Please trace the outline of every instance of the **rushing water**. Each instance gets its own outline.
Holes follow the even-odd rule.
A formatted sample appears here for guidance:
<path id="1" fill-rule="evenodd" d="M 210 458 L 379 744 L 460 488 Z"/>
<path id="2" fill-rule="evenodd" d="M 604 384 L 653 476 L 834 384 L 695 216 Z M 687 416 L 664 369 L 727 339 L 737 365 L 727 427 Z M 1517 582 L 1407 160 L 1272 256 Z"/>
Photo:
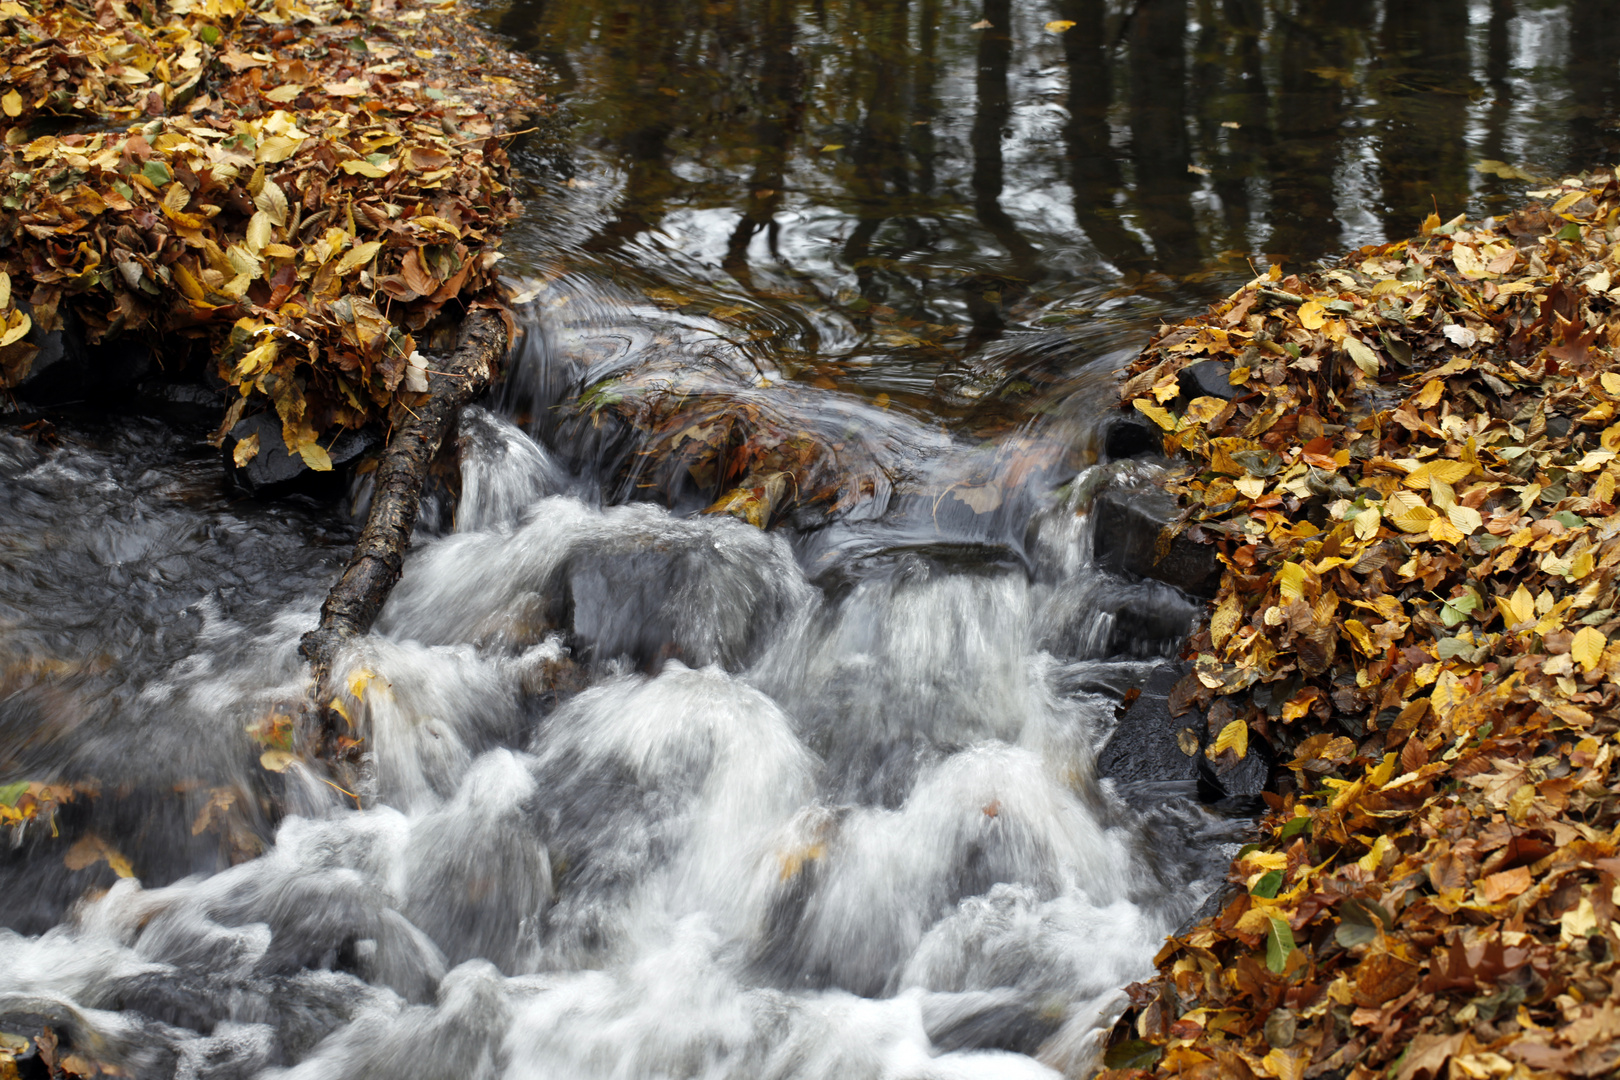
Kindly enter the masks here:
<path id="1" fill-rule="evenodd" d="M 352 769 L 265 753 L 306 693 L 296 649 L 354 536 L 348 506 L 252 503 L 221 490 L 217 455 L 190 432 L 143 419 L 57 418 L 57 446 L 0 431 L 0 779 L 76 786 L 53 818 L 10 828 L 0 878 L 0 1033 L 54 1032 L 81 1058 L 154 1077 L 877 1078 L 1084 1075 L 1129 983 L 1214 888 L 1247 827 L 1243 806 L 1204 807 L 1191 783 L 1125 782 L 1098 767 L 1125 695 L 1172 656 L 1198 607 L 1166 586 L 1118 579 L 1093 565 L 1089 493 L 1152 474 L 1152 462 L 1104 462 L 1098 447 L 1114 371 L 1154 324 L 1227 289 L 1271 256 L 1295 263 L 1408 230 L 1428 209 L 1489 211 L 1529 185 L 1472 169 L 1477 157 L 1556 174 L 1613 152 L 1618 21 L 1603 3 L 1393 3 L 931 0 L 518 0 L 491 20 L 560 71 L 561 136 L 521 148 L 531 212 L 509 243 L 525 333 L 502 393 L 462 419 L 456 480 L 438 485 L 402 579 L 375 632 L 342 657 L 339 698 L 360 740 Z M 723 454 L 816 452 L 761 529 L 704 509 L 736 478 L 689 453 L 724 425 Z"/>

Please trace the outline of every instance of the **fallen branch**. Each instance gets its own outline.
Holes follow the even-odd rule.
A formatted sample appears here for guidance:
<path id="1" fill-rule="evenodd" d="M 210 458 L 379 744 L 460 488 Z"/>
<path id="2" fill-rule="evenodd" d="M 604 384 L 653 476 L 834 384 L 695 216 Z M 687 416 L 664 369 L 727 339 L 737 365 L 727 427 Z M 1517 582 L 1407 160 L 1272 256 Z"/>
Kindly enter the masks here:
<path id="1" fill-rule="evenodd" d="M 464 324 L 462 341 L 441 370 L 428 369 L 428 399 L 409 419 L 395 429 L 376 473 L 374 492 L 366 522 L 347 567 L 322 606 L 320 625 L 302 637 L 299 651 L 313 667 L 318 701 L 328 699 L 324 687 L 333 657 L 345 642 L 368 633 L 400 574 L 405 551 L 409 545 L 426 473 L 461 409 L 487 387 L 510 342 L 506 321 L 495 310 L 473 309 Z"/>

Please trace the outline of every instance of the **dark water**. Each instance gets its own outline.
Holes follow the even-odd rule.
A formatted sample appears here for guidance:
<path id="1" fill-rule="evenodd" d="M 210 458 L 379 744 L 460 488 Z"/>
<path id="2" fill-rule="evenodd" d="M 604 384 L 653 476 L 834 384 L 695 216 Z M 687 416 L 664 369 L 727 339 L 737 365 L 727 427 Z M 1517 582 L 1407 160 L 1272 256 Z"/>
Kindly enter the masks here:
<path id="1" fill-rule="evenodd" d="M 1217 884 L 1249 825 L 1244 807 L 1203 805 L 1190 779 L 1106 776 L 1126 690 L 1162 670 L 1200 606 L 1168 586 L 1117 576 L 1096 563 L 1092 493 L 1138 489 L 1160 466 L 1100 454 L 1117 369 L 1159 320 L 1179 318 L 1278 259 L 1293 266 L 1411 230 L 1428 211 L 1486 213 L 1518 201 L 1539 175 L 1562 175 L 1615 153 L 1620 16 L 1600 2 L 1244 3 L 564 2 L 534 0 L 485 14 L 558 71 L 559 125 L 519 148 L 528 214 L 507 243 L 524 335 L 501 393 L 462 420 L 458 459 L 375 632 L 344 657 L 340 696 L 361 740 L 355 768 L 262 755 L 306 690 L 296 651 L 353 533 L 341 506 L 247 502 L 222 490 L 212 449 L 151 421 L 58 419 L 58 446 L 0 431 L 0 791 L 21 782 L 75 787 L 55 816 L 8 828 L 0 852 L 0 1032 L 34 1036 L 49 1024 L 73 1051 L 140 1077 L 788 1078 L 939 1080 L 1087 1075 L 1128 984 Z M 772 478 L 771 530 L 701 511 L 740 481 Z"/>
<path id="2" fill-rule="evenodd" d="M 1409 235 L 1428 212 L 1481 214 L 1513 206 L 1533 184 L 1477 171 L 1476 163 L 1493 160 L 1552 177 L 1605 164 L 1620 152 L 1620 8 L 1606 1 L 1424 0 L 1420 3 L 1344 3 L 1331 0 L 1054 0 L 1047 2 L 916 0 L 660 0 L 638 3 L 519 0 L 491 17 L 504 32 L 556 68 L 574 143 L 538 172 L 562 205 L 541 214 L 548 253 L 555 251 L 554 216 L 569 221 L 567 267 L 643 273 L 651 284 L 691 284 L 690 274 L 772 307 L 771 290 L 792 287 L 846 332 L 786 344 L 828 358 L 856 349 L 889 358 L 890 324 L 907 318 L 956 327 L 936 365 L 1005 333 L 1061 326 L 1089 347 L 1121 340 L 1094 323 L 1180 312 L 1279 260 L 1293 268 L 1361 245 Z M 889 382 L 871 374 L 855 381 L 878 389 Z M 1044 28 L 1054 19 L 1075 24 L 1058 34 Z"/>

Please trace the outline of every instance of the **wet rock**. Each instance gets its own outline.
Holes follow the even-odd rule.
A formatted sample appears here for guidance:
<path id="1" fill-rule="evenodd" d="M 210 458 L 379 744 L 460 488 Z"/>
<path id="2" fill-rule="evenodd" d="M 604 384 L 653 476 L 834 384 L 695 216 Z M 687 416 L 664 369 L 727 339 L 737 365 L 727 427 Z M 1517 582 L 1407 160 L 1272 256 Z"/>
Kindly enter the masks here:
<path id="1" fill-rule="evenodd" d="M 1195 707 L 1175 717 L 1176 688 L 1192 669 L 1184 662 L 1158 664 L 1139 676 L 1108 687 L 1093 687 L 1122 700 L 1117 726 L 1097 758 L 1098 772 L 1124 786 L 1140 788 L 1168 784 L 1195 785 L 1199 800 L 1207 804 L 1222 804 L 1239 811 L 1254 809 L 1253 803 L 1263 791 L 1270 790 L 1277 755 L 1265 739 L 1251 729 L 1246 754 L 1240 759 L 1230 752 L 1213 759 L 1205 752 L 1215 736 L 1205 715 Z"/>
<path id="2" fill-rule="evenodd" d="M 69 313 L 64 315 L 64 325 L 58 330 L 43 332 L 36 323 L 25 339 L 38 348 L 27 374 L 13 390 L 20 399 L 35 405 L 57 405 L 84 399 L 90 378 L 89 357 L 81 326 L 76 318 Z M 31 315 L 31 306 L 19 301 L 18 307 Z"/>
<path id="3" fill-rule="evenodd" d="M 1189 399 L 1204 396 L 1215 397 L 1224 400 L 1233 400 L 1242 389 L 1229 383 L 1231 365 L 1218 361 L 1201 361 L 1187 366 L 1178 373 L 1178 383 L 1182 395 Z"/>
<path id="4" fill-rule="evenodd" d="M 217 427 L 224 412 L 226 398 L 219 391 L 197 383 L 148 380 L 137 386 L 133 401 L 134 408 L 144 414 L 154 416 L 178 427 L 198 429 Z"/>
<path id="5" fill-rule="evenodd" d="M 1112 571 L 1161 581 L 1174 586 L 1195 597 L 1213 597 L 1218 590 L 1222 570 L 1213 548 L 1183 535 L 1175 537 L 1162 557 L 1158 550 L 1160 532 L 1174 521 L 1179 511 L 1174 499 L 1155 485 L 1107 488 L 1096 496 L 1091 511 L 1095 516 L 1094 551 L 1098 564 Z"/>
<path id="6" fill-rule="evenodd" d="M 1104 691 L 1125 701 L 1133 689 L 1139 692 L 1135 699 L 1121 705 L 1123 712 L 1112 735 L 1097 758 L 1098 773 L 1121 784 L 1197 783 L 1198 775 L 1198 751 L 1202 744 L 1203 716 L 1194 710 L 1178 718 L 1171 715 L 1169 695 L 1190 667 L 1180 663 L 1154 665 L 1145 676 L 1109 687 Z"/>
<path id="7" fill-rule="evenodd" d="M 269 499 L 301 494 L 320 499 L 336 498 L 343 494 L 349 483 L 349 470 L 344 467 L 353 463 L 380 441 L 371 430 L 345 431 L 327 450 L 334 467 L 329 472 L 317 472 L 308 468 L 301 457 L 289 453 L 282 437 L 280 419 L 272 412 L 263 412 L 242 419 L 229 432 L 223 444 L 224 459 L 229 480 L 233 486 L 256 497 Z M 254 436 L 258 436 L 258 450 L 244 465 L 236 466 L 234 454 L 238 444 Z"/>
<path id="8" fill-rule="evenodd" d="M 135 386 L 158 367 L 148 344 L 133 337 L 116 337 L 94 344 L 88 343 L 82 323 L 70 312 L 63 312 L 61 328 L 46 333 L 35 326 L 26 339 L 39 349 L 26 375 L 13 390 L 19 399 L 38 406 L 59 406 L 82 402 L 103 402 L 126 405 Z M 26 311 L 29 305 L 19 304 Z"/>
<path id="9" fill-rule="evenodd" d="M 1163 433 L 1158 427 L 1136 413 L 1119 415 L 1109 420 L 1103 434 L 1101 460 L 1105 462 L 1137 458 L 1163 456 Z"/>
<path id="10" fill-rule="evenodd" d="M 925 1002 L 923 1008 L 924 1024 L 936 1051 L 992 1050 L 1032 1055 L 1060 1026 L 1062 1016 L 1042 1012 L 1031 1002 L 999 1000 L 998 995 L 980 992 L 938 996 Z"/>

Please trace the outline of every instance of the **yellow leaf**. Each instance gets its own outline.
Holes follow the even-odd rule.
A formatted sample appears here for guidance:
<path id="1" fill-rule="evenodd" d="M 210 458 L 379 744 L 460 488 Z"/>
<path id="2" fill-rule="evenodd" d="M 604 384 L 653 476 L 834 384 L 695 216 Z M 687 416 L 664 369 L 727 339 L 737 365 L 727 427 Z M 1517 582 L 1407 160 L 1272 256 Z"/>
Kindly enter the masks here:
<path id="1" fill-rule="evenodd" d="M 22 110 L 22 100 L 19 93 L 14 89 L 0 96 L 0 110 L 3 110 L 5 115 L 13 118 L 19 116 Z"/>
<path id="2" fill-rule="evenodd" d="M 1358 367 L 1368 376 L 1376 376 L 1380 368 L 1380 359 L 1377 353 L 1358 338 L 1348 335 L 1344 340 L 1344 347 Z"/>
<path id="3" fill-rule="evenodd" d="M 379 678 L 376 672 L 363 668 L 357 670 L 350 675 L 348 682 L 349 693 L 358 700 L 364 700 L 366 691 L 371 682 Z"/>
<path id="4" fill-rule="evenodd" d="M 382 246 L 381 241 L 370 241 L 357 245 L 340 260 L 336 269 L 337 275 L 341 277 L 354 270 L 369 263 L 375 256 Z"/>
<path id="5" fill-rule="evenodd" d="M 1321 328 L 1325 323 L 1327 318 L 1324 306 L 1319 302 L 1312 300 L 1301 305 L 1298 311 L 1298 317 L 1301 324 L 1307 329 L 1316 330 Z"/>
<path id="6" fill-rule="evenodd" d="M 1448 508 L 1447 515 L 1452 525 L 1461 531 L 1463 535 L 1470 535 L 1483 526 L 1483 520 L 1481 514 L 1475 509 L 1458 504 Z"/>
<path id="7" fill-rule="evenodd" d="M 1049 32 L 1056 34 L 1060 34 L 1066 32 L 1077 24 L 1071 20 L 1054 20 L 1046 23 L 1044 28 Z"/>
<path id="8" fill-rule="evenodd" d="M 1310 1063 L 1308 1053 L 1294 1052 L 1272 1048 L 1261 1061 L 1263 1069 L 1278 1080 L 1302 1080 Z"/>
<path id="9" fill-rule="evenodd" d="M 255 431 L 245 439 L 239 440 L 233 450 L 233 461 L 237 467 L 244 467 L 256 456 L 259 450 L 259 433 Z"/>
<path id="10" fill-rule="evenodd" d="M 1306 571 L 1302 565 L 1292 562 L 1288 562 L 1281 567 L 1276 575 L 1280 594 L 1287 601 L 1297 600 L 1301 598 L 1306 580 Z"/>
<path id="11" fill-rule="evenodd" d="M 1566 193 L 1550 207 L 1551 213 L 1561 214 L 1588 194 L 1583 190 L 1577 190 Z"/>
<path id="12" fill-rule="evenodd" d="M 1561 940 L 1566 944 L 1572 944 L 1578 941 L 1584 941 L 1597 927 L 1597 919 L 1595 909 L 1590 898 L 1583 896 L 1579 903 L 1560 917 Z"/>
<path id="13" fill-rule="evenodd" d="M 1391 752 L 1385 754 L 1380 764 L 1368 771 L 1367 778 L 1370 784 L 1381 788 L 1392 778 L 1398 757 L 1396 753 Z"/>
<path id="14" fill-rule="evenodd" d="M 304 86 L 297 84 L 287 83 L 263 93 L 265 98 L 278 103 L 289 103 L 305 90 Z"/>
<path id="15" fill-rule="evenodd" d="M 263 768 L 273 772 L 283 772 L 296 761 L 296 757 L 289 751 L 272 749 L 264 751 L 261 755 L 260 761 Z"/>
<path id="16" fill-rule="evenodd" d="M 1603 389 L 1612 395 L 1620 396 L 1620 373 L 1610 372 L 1606 372 L 1601 375 L 1600 380 Z"/>
<path id="17" fill-rule="evenodd" d="M 1462 276 L 1471 280 L 1480 280 L 1490 275 L 1477 249 L 1467 244 L 1456 244 L 1451 251 L 1453 261 L 1458 271 Z"/>
<path id="18" fill-rule="evenodd" d="M 238 380 L 258 374 L 270 368 L 279 356 L 279 343 L 274 337 L 269 337 L 264 342 L 244 355 L 238 362 L 235 375 Z"/>
<path id="19" fill-rule="evenodd" d="M 1461 543 L 1465 538 L 1465 534 L 1459 529 L 1445 516 L 1434 515 L 1428 523 L 1428 533 L 1437 542 L 1453 545 Z"/>
<path id="20" fill-rule="evenodd" d="M 298 151 L 302 140 L 294 139 L 284 135 L 269 136 L 258 144 L 255 154 L 255 161 L 273 164 L 284 161 Z M 350 163 L 344 162 L 345 167 Z"/>
<path id="21" fill-rule="evenodd" d="M 331 471 L 333 466 L 327 451 L 316 442 L 311 442 L 299 446 L 298 451 L 304 462 L 311 470 L 322 472 Z"/>
<path id="22" fill-rule="evenodd" d="M 11 282 L 9 274 L 0 269 L 0 309 L 4 309 L 10 306 Z"/>
<path id="23" fill-rule="evenodd" d="M 820 150 L 824 153 L 840 150 L 844 148 L 844 144 L 831 143 L 823 146 Z"/>
<path id="24" fill-rule="evenodd" d="M 1230 593 L 1220 602 L 1212 616 L 1210 627 L 1211 640 L 1215 647 L 1220 648 L 1235 631 L 1241 619 L 1242 613 L 1242 605 L 1235 594 Z"/>
<path id="25" fill-rule="evenodd" d="M 272 241 L 274 226 L 268 214 L 260 210 L 254 213 L 248 224 L 245 235 L 245 244 L 250 252 L 257 254 Z"/>
<path id="26" fill-rule="evenodd" d="M 267 215 L 272 224 L 278 227 L 286 226 L 289 208 L 288 198 L 281 187 L 274 180 L 264 179 L 259 190 L 253 197 L 256 208 Z"/>
<path id="27" fill-rule="evenodd" d="M 1346 630 L 1362 653 L 1373 657 L 1376 653 L 1375 643 L 1366 625 L 1357 619 L 1346 619 L 1343 625 Z"/>
<path id="28" fill-rule="evenodd" d="M 1522 583 L 1509 599 L 1505 601 L 1506 607 L 1505 613 L 1510 625 L 1531 621 L 1535 616 L 1535 604 L 1534 597 Z M 1498 599 L 1498 605 L 1504 604 L 1504 600 Z"/>
<path id="29" fill-rule="evenodd" d="M 1239 759 L 1246 757 L 1248 737 L 1248 727 L 1246 721 L 1237 718 L 1223 727 L 1209 751 L 1208 756 L 1215 757 L 1229 749 L 1233 750 Z"/>
<path id="30" fill-rule="evenodd" d="M 202 304 L 205 300 L 205 292 L 202 285 L 182 262 L 176 262 L 170 268 L 172 274 L 183 295 L 195 303 Z"/>
<path id="31" fill-rule="evenodd" d="M 135 877 L 132 865 L 126 857 L 111 847 L 106 847 L 105 852 L 108 864 L 118 877 L 127 879 Z"/>
<path id="32" fill-rule="evenodd" d="M 1167 431 L 1174 430 L 1176 426 L 1176 419 L 1166 410 L 1149 402 L 1143 398 L 1137 398 L 1132 401 L 1133 407 L 1153 421 L 1162 429 Z"/>
<path id="33" fill-rule="evenodd" d="M 1377 506 L 1369 506 L 1353 517 L 1355 536 L 1361 540 L 1366 540 L 1376 535 L 1381 523 L 1381 509 Z"/>
<path id="34" fill-rule="evenodd" d="M 1393 847 L 1393 842 L 1387 834 L 1380 834 L 1373 844 L 1371 850 L 1358 861 L 1358 865 L 1365 871 L 1369 873 L 1375 873 L 1381 865 L 1385 856 Z"/>
<path id="35" fill-rule="evenodd" d="M 1428 531 L 1430 521 L 1436 516 L 1419 495 L 1406 491 L 1396 491 L 1386 500 L 1383 509 L 1384 516 L 1404 532 L 1414 534 Z"/>
<path id="36" fill-rule="evenodd" d="M 1412 402 L 1418 409 L 1425 410 L 1432 408 L 1437 404 L 1444 391 L 1444 383 L 1438 379 L 1432 379 L 1427 382 L 1419 393 L 1412 398 Z"/>
<path id="37" fill-rule="evenodd" d="M 340 162 L 340 168 L 352 175 L 359 175 L 369 178 L 379 178 L 388 174 L 392 168 L 392 162 L 389 163 L 389 168 L 383 168 L 363 159 L 352 159 Z"/>
<path id="38" fill-rule="evenodd" d="M 1227 403 L 1222 399 L 1209 396 L 1199 396 L 1190 402 L 1179 426 L 1184 427 L 1196 423 L 1207 423 L 1218 415 L 1225 408 Z"/>
<path id="39" fill-rule="evenodd" d="M 1607 641 L 1605 635 L 1595 627 L 1587 626 L 1576 632 L 1571 645 L 1571 657 L 1581 665 L 1583 672 L 1590 673 L 1600 664 Z"/>
<path id="40" fill-rule="evenodd" d="M 3 323 L 3 332 L 0 332 L 0 347 L 12 344 L 24 338 L 32 327 L 30 315 L 19 310 L 13 310 Z"/>

